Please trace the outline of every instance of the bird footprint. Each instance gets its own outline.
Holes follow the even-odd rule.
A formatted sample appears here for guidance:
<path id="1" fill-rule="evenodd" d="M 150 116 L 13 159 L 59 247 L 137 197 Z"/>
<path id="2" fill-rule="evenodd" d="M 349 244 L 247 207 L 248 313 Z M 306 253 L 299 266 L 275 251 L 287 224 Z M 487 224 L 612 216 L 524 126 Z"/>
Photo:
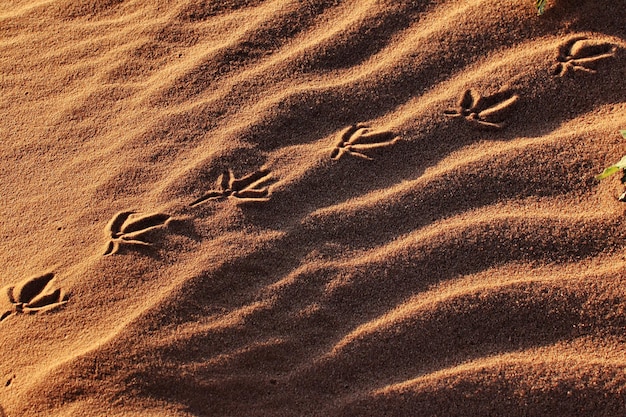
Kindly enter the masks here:
<path id="1" fill-rule="evenodd" d="M 339 139 L 331 153 L 331 158 L 335 160 L 339 159 L 346 154 L 363 159 L 372 160 L 372 158 L 361 152 L 369 150 L 381 148 L 390 146 L 396 143 L 399 139 L 395 134 L 389 131 L 375 131 L 368 126 L 360 123 L 351 126 L 343 130 L 339 135 Z"/>
<path id="2" fill-rule="evenodd" d="M 444 114 L 449 117 L 456 118 L 464 118 L 476 127 L 486 129 L 502 129 L 505 125 L 503 121 L 505 114 L 519 100 L 519 96 L 507 91 L 501 91 L 489 96 L 483 96 L 471 90 L 466 90 L 458 103 L 457 108 L 445 111 Z"/>
<path id="3" fill-rule="evenodd" d="M 54 288 L 53 283 L 54 273 L 47 273 L 43 275 L 28 279 L 15 286 L 10 286 L 5 288 L 6 294 L 8 299 L 9 309 L 0 316 L 0 322 L 11 315 L 24 313 L 29 314 L 53 309 L 59 307 L 67 302 L 67 295 L 59 288 Z"/>
<path id="4" fill-rule="evenodd" d="M 193 201 L 190 206 L 194 207 L 208 200 L 221 200 L 230 197 L 235 198 L 242 202 L 264 202 L 269 200 L 269 189 L 265 185 L 271 178 L 269 172 L 265 170 L 258 171 L 238 179 L 235 176 L 233 171 L 229 169 L 221 174 L 218 178 L 216 184 L 218 190 L 211 190 L 199 198 Z"/>
<path id="5" fill-rule="evenodd" d="M 585 37 L 576 37 L 564 44 L 559 50 L 558 61 L 553 70 L 553 75 L 561 77 L 570 71 L 578 71 L 590 73 L 596 73 L 597 71 L 591 67 L 598 62 L 614 56 L 618 47 L 610 43 L 597 40 L 589 39 Z"/>
<path id="6" fill-rule="evenodd" d="M 147 241 L 147 234 L 155 230 L 166 227 L 171 217 L 169 215 L 160 213 L 145 215 L 138 215 L 133 211 L 121 211 L 113 216 L 105 228 L 105 232 L 110 239 L 106 249 L 103 255 L 105 256 L 118 253 L 123 248 L 150 247 L 153 245 Z"/>

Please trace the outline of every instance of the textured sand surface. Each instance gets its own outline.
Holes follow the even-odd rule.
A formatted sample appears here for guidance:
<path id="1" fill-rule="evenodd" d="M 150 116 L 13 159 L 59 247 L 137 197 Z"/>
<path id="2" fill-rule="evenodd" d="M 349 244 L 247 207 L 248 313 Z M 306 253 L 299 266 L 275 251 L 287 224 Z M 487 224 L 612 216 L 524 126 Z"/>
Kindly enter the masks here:
<path id="1" fill-rule="evenodd" d="M 617 416 L 626 414 L 626 232 L 619 174 L 600 182 L 593 177 L 626 153 L 619 129 L 626 129 L 626 1 L 549 0 L 545 15 L 538 17 L 531 0 L 436 0 L 2 0 L 0 14 L 0 416 Z"/>

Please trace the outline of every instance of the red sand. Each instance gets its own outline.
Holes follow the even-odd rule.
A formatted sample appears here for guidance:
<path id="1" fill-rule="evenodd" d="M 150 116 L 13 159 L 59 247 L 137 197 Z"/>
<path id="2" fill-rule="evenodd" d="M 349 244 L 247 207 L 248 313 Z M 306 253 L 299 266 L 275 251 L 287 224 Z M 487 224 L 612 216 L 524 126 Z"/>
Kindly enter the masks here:
<path id="1" fill-rule="evenodd" d="M 626 153 L 619 129 L 626 129 L 626 1 L 553 1 L 539 18 L 531 1 L 261 0 L 204 1 L 200 0 L 4 0 L 0 5 L 0 150 L 0 416 L 617 416 L 626 414 L 626 248 L 619 174 L 600 183 L 593 176 Z"/>

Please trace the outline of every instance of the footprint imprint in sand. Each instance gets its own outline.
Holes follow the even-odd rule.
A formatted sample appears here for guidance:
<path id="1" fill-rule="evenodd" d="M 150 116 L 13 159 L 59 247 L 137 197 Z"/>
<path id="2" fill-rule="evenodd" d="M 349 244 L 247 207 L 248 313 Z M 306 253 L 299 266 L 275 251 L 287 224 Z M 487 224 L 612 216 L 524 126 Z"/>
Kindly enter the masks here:
<path id="1" fill-rule="evenodd" d="M 519 100 L 519 96 L 509 91 L 505 90 L 501 91 L 489 96 L 483 96 L 471 90 L 466 90 L 459 101 L 456 109 L 452 109 L 444 111 L 445 115 L 452 118 L 463 118 L 470 122 L 473 126 L 483 129 L 501 129 L 506 126 L 503 120 L 514 104 Z"/>
<path id="2" fill-rule="evenodd" d="M 238 179 L 235 176 L 233 171 L 229 169 L 221 174 L 218 178 L 216 184 L 218 189 L 209 191 L 199 198 L 189 204 L 193 207 L 209 200 L 222 200 L 230 197 L 236 199 L 241 202 L 264 202 L 269 200 L 269 188 L 265 185 L 271 178 L 269 172 L 265 170 L 258 171 Z"/>
<path id="3" fill-rule="evenodd" d="M 63 291 L 59 288 L 55 288 L 52 284 L 54 273 L 47 273 L 43 275 L 28 279 L 14 286 L 5 287 L 3 291 L 8 298 L 10 309 L 2 313 L 0 320 L 1 321 L 14 314 L 32 314 L 53 309 L 59 307 L 67 302 L 67 298 Z"/>
<path id="4" fill-rule="evenodd" d="M 110 239 L 106 249 L 103 255 L 105 256 L 118 253 L 123 248 L 152 247 L 151 243 L 147 242 L 146 235 L 154 230 L 161 229 L 167 226 L 170 216 L 166 214 L 159 213 L 146 215 L 138 215 L 133 211 L 121 211 L 113 216 L 105 228 L 105 232 Z"/>
<path id="5" fill-rule="evenodd" d="M 376 131 L 364 124 L 355 124 L 343 130 L 339 135 L 339 139 L 331 153 L 331 158 L 335 160 L 339 159 L 344 155 L 349 155 L 368 160 L 374 159 L 362 153 L 364 151 L 386 147 L 390 146 L 396 143 L 400 139 L 393 132 L 387 131 Z"/>
<path id="6" fill-rule="evenodd" d="M 598 62 L 614 56 L 617 50 L 617 46 L 608 42 L 590 39 L 583 37 L 576 37 L 567 42 L 560 47 L 557 59 L 558 63 L 554 66 L 553 75 L 561 77 L 570 71 L 580 71 L 590 73 L 596 73 L 597 71 L 591 67 Z"/>

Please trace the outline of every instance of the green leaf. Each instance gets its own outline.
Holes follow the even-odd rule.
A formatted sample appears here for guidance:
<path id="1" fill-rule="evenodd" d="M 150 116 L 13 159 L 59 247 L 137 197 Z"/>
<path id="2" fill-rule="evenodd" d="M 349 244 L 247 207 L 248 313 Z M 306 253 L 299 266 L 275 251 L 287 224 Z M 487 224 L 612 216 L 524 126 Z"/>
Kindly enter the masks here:
<path id="1" fill-rule="evenodd" d="M 601 174 L 596 175 L 595 177 L 597 180 L 601 180 L 610 176 L 619 171 L 619 169 L 617 166 L 613 165 L 605 169 L 604 170 Z"/>
<path id="2" fill-rule="evenodd" d="M 625 155 L 622 159 L 615 164 L 613 165 L 616 166 L 620 169 L 622 169 L 626 168 L 626 157 Z"/>
<path id="3" fill-rule="evenodd" d="M 612 175 L 622 169 L 626 168 L 626 157 L 625 155 L 622 159 L 615 164 L 607 168 L 600 174 L 595 177 L 596 179 L 601 180 Z"/>
<path id="4" fill-rule="evenodd" d="M 537 9 L 538 15 L 543 15 L 547 0 L 536 0 L 535 3 Z"/>

